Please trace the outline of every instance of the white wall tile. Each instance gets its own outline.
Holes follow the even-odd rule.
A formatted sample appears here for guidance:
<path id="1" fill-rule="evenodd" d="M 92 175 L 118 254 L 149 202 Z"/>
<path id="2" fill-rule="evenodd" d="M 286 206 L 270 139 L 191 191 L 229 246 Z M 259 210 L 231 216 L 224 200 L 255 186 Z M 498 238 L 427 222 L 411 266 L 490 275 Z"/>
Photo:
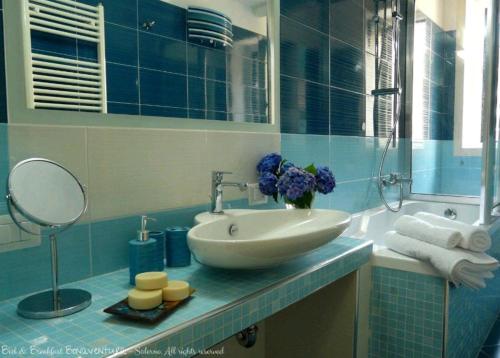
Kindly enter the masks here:
<path id="1" fill-rule="evenodd" d="M 10 124 L 8 128 L 9 152 L 9 164 L 11 168 L 19 162 L 25 159 L 36 157 L 49 159 L 59 163 L 72 172 L 87 187 L 89 182 L 87 162 L 86 131 L 86 127 L 62 126 L 46 126 L 20 125 Z M 89 209 L 83 219 L 86 220 L 91 216 L 91 203 L 89 203 Z"/>

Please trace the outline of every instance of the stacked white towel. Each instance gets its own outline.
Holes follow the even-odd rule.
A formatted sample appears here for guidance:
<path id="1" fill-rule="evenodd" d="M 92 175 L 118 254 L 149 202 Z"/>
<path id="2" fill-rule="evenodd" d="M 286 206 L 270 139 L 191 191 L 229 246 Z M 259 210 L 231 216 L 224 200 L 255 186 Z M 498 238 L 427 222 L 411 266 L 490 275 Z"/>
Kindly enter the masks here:
<path id="1" fill-rule="evenodd" d="M 436 226 L 432 224 L 413 216 L 403 215 L 395 222 L 394 227 L 397 232 L 402 235 L 412 237 L 419 240 L 448 249 L 456 247 L 464 239 L 460 231 L 444 227 Z"/>
<path id="2" fill-rule="evenodd" d="M 457 221 L 450 220 L 430 213 L 419 212 L 414 216 L 403 215 L 394 224 L 395 231 L 386 232 L 385 239 L 387 247 L 399 253 L 431 263 L 441 275 L 456 285 L 462 284 L 475 289 L 486 287 L 485 280 L 493 277 L 492 271 L 497 269 L 500 265 L 497 260 L 484 253 L 491 245 L 491 239 L 487 231 L 481 228 Z"/>
<path id="3" fill-rule="evenodd" d="M 426 221 L 433 225 L 438 226 L 447 227 L 461 232 L 463 236 L 462 240 L 457 246 L 476 252 L 486 252 L 491 246 L 491 238 L 487 231 L 477 226 L 470 225 L 462 222 L 448 219 L 434 214 L 423 212 L 418 212 L 415 217 Z"/>
<path id="4" fill-rule="evenodd" d="M 459 248 L 447 249 L 405 236 L 401 235 L 394 231 L 391 231 L 385 234 L 385 241 L 388 247 L 399 253 L 431 263 L 441 275 L 452 282 L 456 285 L 463 284 L 472 288 L 482 288 L 486 287 L 484 279 L 493 277 L 492 271 L 499 267 L 498 261 L 486 254 L 469 251 Z"/>

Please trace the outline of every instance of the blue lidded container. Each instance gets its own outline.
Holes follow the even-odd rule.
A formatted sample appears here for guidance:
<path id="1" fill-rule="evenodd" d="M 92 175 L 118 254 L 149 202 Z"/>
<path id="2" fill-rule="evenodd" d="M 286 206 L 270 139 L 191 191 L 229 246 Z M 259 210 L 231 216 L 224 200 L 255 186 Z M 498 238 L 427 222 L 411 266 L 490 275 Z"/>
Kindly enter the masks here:
<path id="1" fill-rule="evenodd" d="M 150 240 L 152 239 L 156 240 L 157 247 L 156 249 L 157 257 L 156 261 L 157 263 L 157 271 L 163 271 L 165 268 L 165 232 L 161 231 L 151 231 L 150 233 L 149 231 L 149 236 Z"/>
<path id="2" fill-rule="evenodd" d="M 165 234 L 166 240 L 165 239 L 166 253 L 166 263 L 168 267 L 180 267 L 189 266 L 191 263 L 191 253 L 187 244 L 187 234 L 190 229 L 189 227 L 170 227 L 165 230 Z"/>

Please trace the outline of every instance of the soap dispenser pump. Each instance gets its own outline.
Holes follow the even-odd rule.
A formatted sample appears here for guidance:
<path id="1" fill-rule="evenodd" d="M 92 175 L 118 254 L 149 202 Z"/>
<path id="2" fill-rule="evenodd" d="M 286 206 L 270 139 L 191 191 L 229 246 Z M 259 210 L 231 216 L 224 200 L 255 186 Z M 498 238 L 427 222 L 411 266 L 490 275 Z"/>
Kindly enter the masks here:
<path id="1" fill-rule="evenodd" d="M 157 271 L 157 243 L 155 239 L 149 239 L 149 232 L 147 229 L 147 222 L 155 220 L 144 215 L 141 218 L 141 230 L 137 232 L 137 238 L 133 240 L 129 241 L 129 262 L 130 284 L 135 286 L 135 276 L 140 273 L 153 271 Z"/>

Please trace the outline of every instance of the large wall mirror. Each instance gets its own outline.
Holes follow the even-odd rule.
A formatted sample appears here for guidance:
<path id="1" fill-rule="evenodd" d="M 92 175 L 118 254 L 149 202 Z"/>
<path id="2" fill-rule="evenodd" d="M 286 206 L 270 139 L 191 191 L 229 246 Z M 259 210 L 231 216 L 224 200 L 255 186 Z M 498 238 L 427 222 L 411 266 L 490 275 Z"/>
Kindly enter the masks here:
<path id="1" fill-rule="evenodd" d="M 20 0 L 4 2 L 5 11 L 6 55 L 9 121 L 17 123 L 132 126 L 190 128 L 243 129 L 277 131 L 279 127 L 276 89 L 278 81 L 276 75 L 278 27 L 279 3 L 275 0 L 149 0 L 131 1 L 109 0 Z"/>
<path id="2" fill-rule="evenodd" d="M 415 0 L 416 10 L 412 43 L 413 47 L 413 75 L 412 162 L 413 192 L 417 194 L 431 194 L 475 197 L 480 195 L 483 139 L 482 134 L 484 129 L 482 121 L 483 99 L 488 90 L 485 86 L 485 80 L 483 69 L 487 60 L 485 14 L 489 2 L 484 0 L 459 0 L 449 1 Z"/>

